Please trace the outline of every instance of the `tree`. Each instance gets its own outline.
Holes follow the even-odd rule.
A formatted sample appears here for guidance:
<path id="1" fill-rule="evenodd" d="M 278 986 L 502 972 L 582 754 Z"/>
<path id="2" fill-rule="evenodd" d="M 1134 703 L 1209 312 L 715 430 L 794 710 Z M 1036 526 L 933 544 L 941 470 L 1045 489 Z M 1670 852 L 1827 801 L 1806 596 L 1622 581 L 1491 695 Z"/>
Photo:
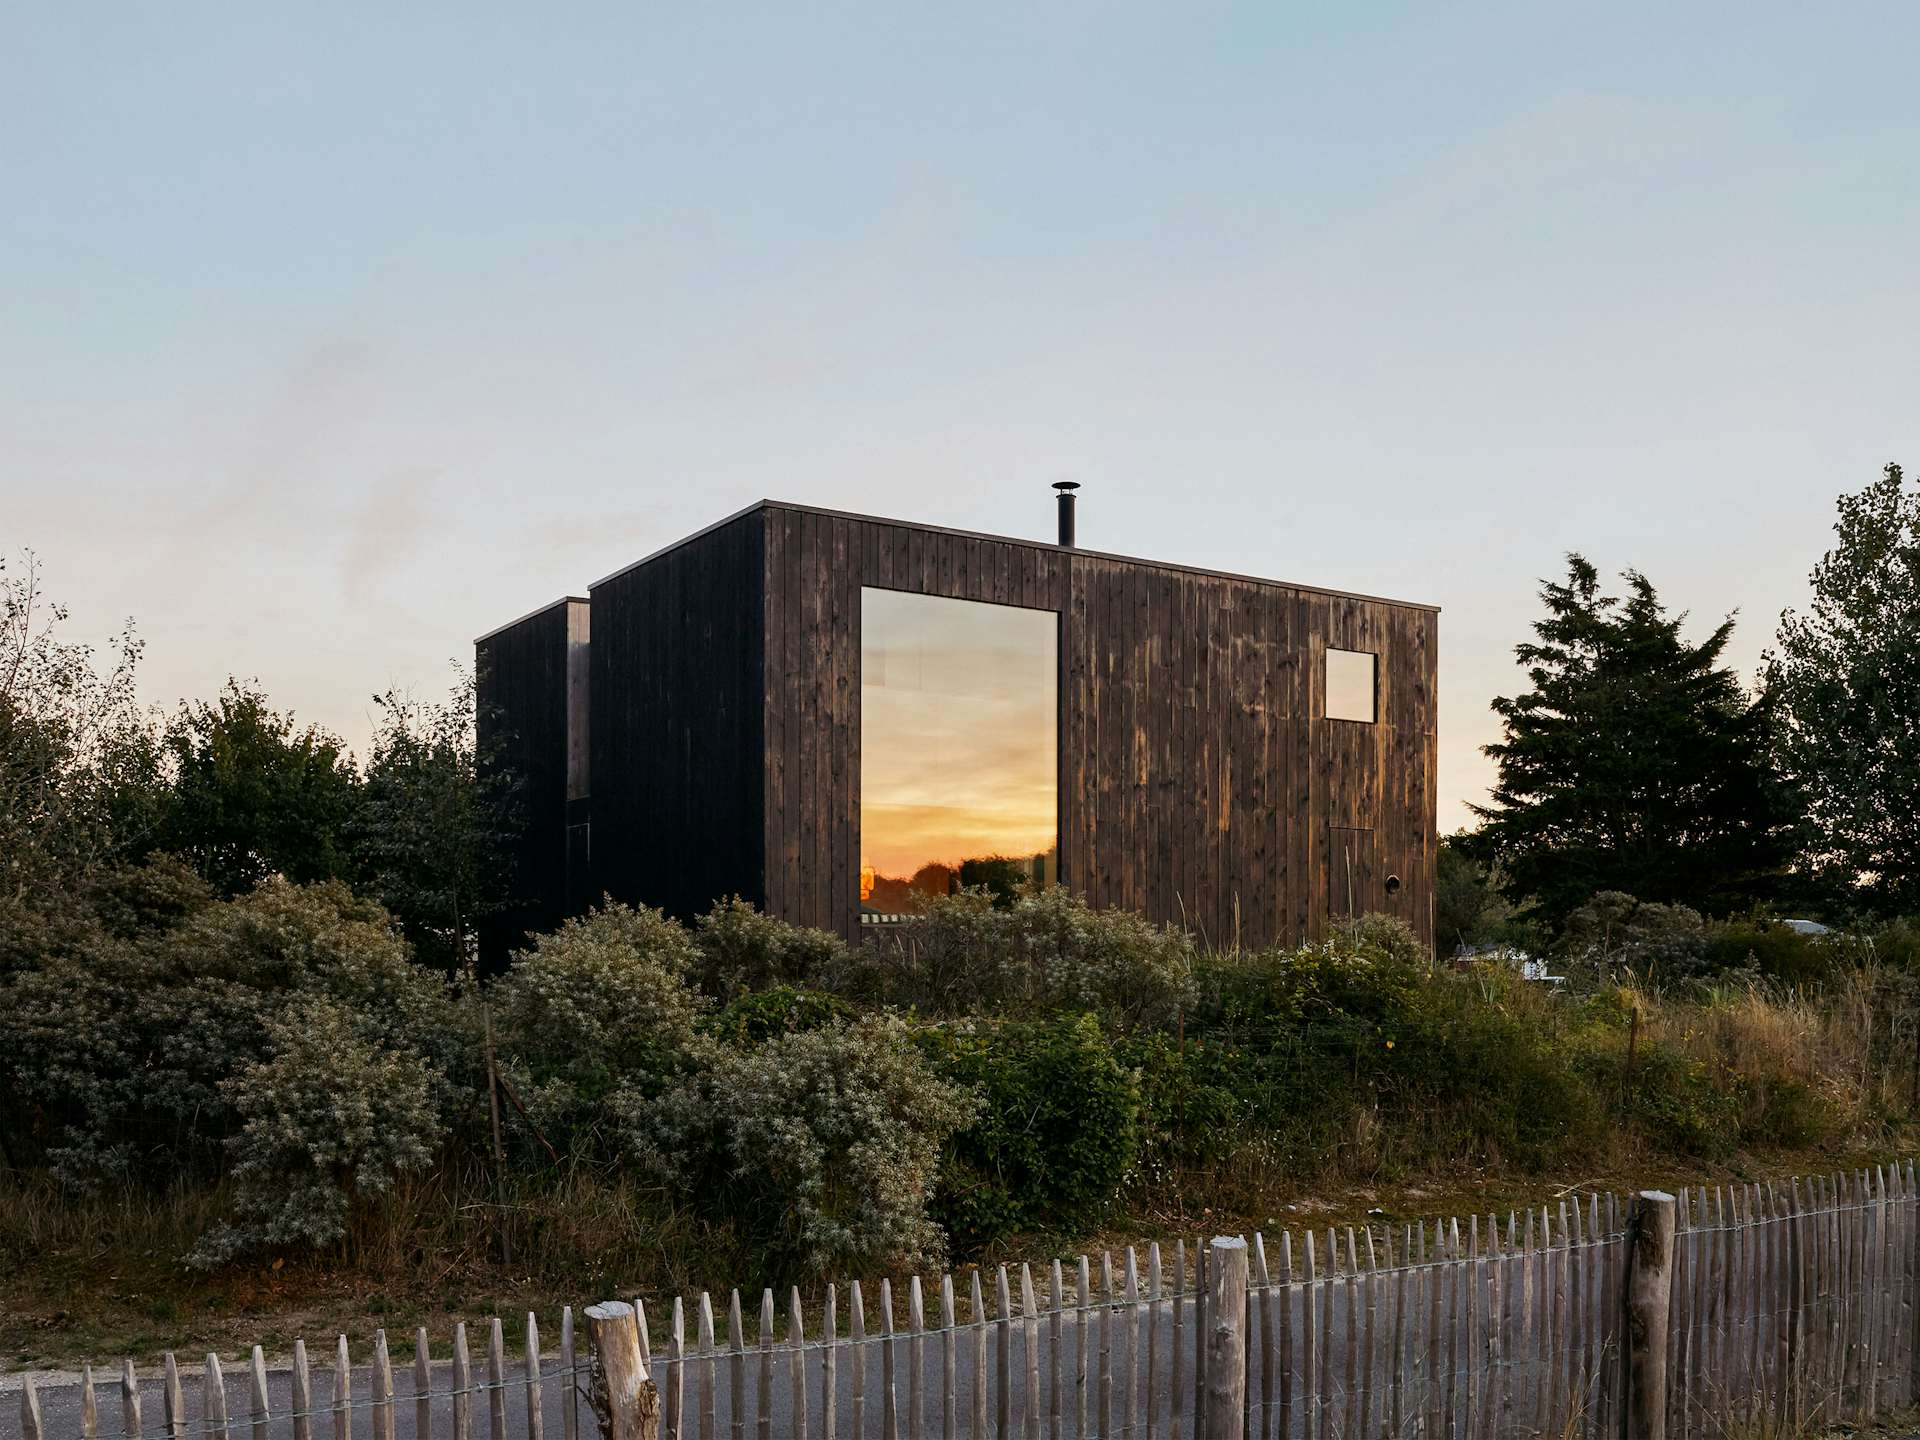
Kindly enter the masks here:
<path id="1" fill-rule="evenodd" d="M 1696 645 L 1681 635 L 1686 615 L 1670 616 L 1646 576 L 1628 570 L 1626 598 L 1602 595 L 1597 570 L 1578 554 L 1569 556 L 1566 583 L 1544 582 L 1541 596 L 1549 613 L 1533 625 L 1537 639 L 1515 649 L 1533 684 L 1530 693 L 1492 701 L 1505 726 L 1505 740 L 1484 748 L 1500 769 L 1474 845 L 1503 873 L 1505 893 L 1556 930 L 1569 913 L 1597 891 L 1610 890 L 1722 912 L 1768 894 L 1792 855 L 1794 803 L 1768 761 L 1771 717 L 1767 700 L 1750 700 L 1732 671 L 1718 664 L 1734 628 L 1731 616 Z"/>
<path id="2" fill-rule="evenodd" d="M 503 767 L 477 764 L 474 680 L 465 674 L 443 703 L 424 703 L 393 690 L 374 698 L 382 717 L 370 751 L 360 803 L 350 831 L 357 879 L 395 915 L 421 958 L 451 972 L 464 968 L 475 924 L 505 904 L 510 878 L 508 847 L 517 823 L 517 784 Z"/>
<path id="3" fill-rule="evenodd" d="M 341 842 L 355 803 L 357 779 L 351 759 L 338 739 L 312 725 L 299 729 L 292 714 L 276 712 L 257 688 L 230 678 L 217 702 L 184 703 L 165 729 L 164 747 L 174 773 L 160 832 L 160 846 L 185 858 L 225 896 L 241 894 L 276 872 L 299 884 L 342 876 L 346 866 Z"/>
<path id="4" fill-rule="evenodd" d="M 1465 831 L 1440 837 L 1437 855 L 1434 928 L 1436 948 L 1443 958 L 1464 947 L 1492 943 L 1504 943 L 1526 948 L 1531 939 L 1524 926 L 1512 922 L 1512 905 L 1502 896 L 1499 876 L 1476 854 L 1474 834 Z"/>
<path id="5" fill-rule="evenodd" d="M 158 788 L 159 756 L 151 722 L 136 700 L 135 673 L 143 648 L 129 621 L 111 643 L 109 668 L 97 671 L 92 647 L 62 638 L 67 609 L 45 599 L 37 557 L 29 550 L 13 576 L 0 558 L 0 905 L 14 906 L 30 895 L 45 895 L 87 866 L 137 848 L 152 825 Z"/>
<path id="6" fill-rule="evenodd" d="M 1900 466 L 1888 463 L 1877 482 L 1838 499 L 1837 542 L 1810 574 L 1814 600 L 1807 613 L 1783 612 L 1775 649 L 1766 656 L 1764 676 L 1779 713 L 1782 765 L 1805 792 L 1811 830 L 1810 867 L 1871 908 L 1906 911 L 1920 907 L 1920 490 L 1906 486 Z"/>

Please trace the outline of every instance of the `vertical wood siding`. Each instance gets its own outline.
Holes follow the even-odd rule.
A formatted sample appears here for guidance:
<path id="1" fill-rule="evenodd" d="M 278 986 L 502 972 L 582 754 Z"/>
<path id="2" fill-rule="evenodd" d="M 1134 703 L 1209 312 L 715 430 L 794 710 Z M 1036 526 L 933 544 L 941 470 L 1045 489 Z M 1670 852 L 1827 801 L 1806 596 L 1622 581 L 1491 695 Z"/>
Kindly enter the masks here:
<path id="1" fill-rule="evenodd" d="M 762 807 L 767 728 L 762 700 L 765 656 L 762 514 L 754 511 L 592 587 L 590 771 L 594 894 L 656 905 L 683 917 L 704 912 L 716 898 L 737 893 L 761 905 L 767 904 Z"/>
<path id="2" fill-rule="evenodd" d="M 1395 913 L 1431 938 L 1434 864 L 1437 616 L 1428 610 L 988 538 L 769 505 L 764 516 L 765 737 L 764 804 L 767 903 L 785 919 L 857 934 L 860 591 L 863 585 L 1053 610 L 1062 615 L 1061 840 L 1065 881 L 1096 904 L 1132 907 L 1159 921 L 1185 921 L 1215 943 L 1255 945 L 1318 937 L 1348 909 L 1347 853 L 1354 854 L 1354 909 Z M 1324 651 L 1329 645 L 1378 654 L 1377 724 L 1322 720 Z M 1397 896 L 1384 893 L 1388 874 L 1402 881 Z"/>
<path id="3" fill-rule="evenodd" d="M 556 927 L 568 912 L 568 655 L 570 631 L 584 626 L 586 601 L 564 599 L 479 641 L 476 646 L 477 726 L 482 755 L 491 755 L 522 779 L 519 800 L 524 826 L 513 848 L 513 893 L 521 902 L 506 911 L 486 918 L 479 927 L 482 962 L 491 969 L 503 965 L 507 954 L 525 935 Z"/>

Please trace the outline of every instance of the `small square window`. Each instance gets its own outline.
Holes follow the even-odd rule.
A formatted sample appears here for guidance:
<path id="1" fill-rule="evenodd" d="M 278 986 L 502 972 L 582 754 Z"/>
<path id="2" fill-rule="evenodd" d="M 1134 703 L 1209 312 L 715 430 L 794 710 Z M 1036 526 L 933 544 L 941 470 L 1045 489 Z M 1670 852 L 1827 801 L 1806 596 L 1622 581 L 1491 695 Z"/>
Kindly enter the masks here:
<path id="1" fill-rule="evenodd" d="M 1325 681 L 1325 713 L 1327 718 L 1372 723 L 1376 722 L 1376 680 L 1377 656 L 1372 653 L 1329 648 L 1326 652 Z"/>

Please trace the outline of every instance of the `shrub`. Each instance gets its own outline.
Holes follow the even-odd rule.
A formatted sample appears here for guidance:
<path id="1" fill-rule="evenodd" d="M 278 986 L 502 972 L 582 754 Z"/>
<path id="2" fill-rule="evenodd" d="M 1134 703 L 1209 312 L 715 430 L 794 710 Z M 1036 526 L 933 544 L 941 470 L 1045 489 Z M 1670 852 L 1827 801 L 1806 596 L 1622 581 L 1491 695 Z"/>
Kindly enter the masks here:
<path id="1" fill-rule="evenodd" d="M 1135 1074 L 1139 1101 L 1137 1173 L 1147 1181 L 1165 1176 L 1171 1166 L 1225 1161 L 1245 1139 L 1247 1126 L 1258 1114 L 1264 1120 L 1271 1083 L 1262 1052 L 1232 1043 L 1208 1043 L 1200 1039 L 1184 1046 L 1165 1034 L 1154 1033 L 1131 1036 L 1119 1049 L 1119 1059 Z"/>
<path id="2" fill-rule="evenodd" d="M 1330 942 L 1334 948 L 1375 957 L 1394 965 L 1410 968 L 1422 965 L 1430 960 L 1431 952 L 1418 938 L 1408 923 L 1398 917 L 1376 912 L 1370 912 L 1358 917 L 1336 922 L 1332 927 Z"/>
<path id="3" fill-rule="evenodd" d="M 1704 932 L 1703 971 L 1715 975 L 1748 969 L 1768 978 L 1791 984 L 1812 983 L 1821 980 L 1831 968 L 1835 952 L 1819 937 L 1804 935 L 1784 925 L 1761 920 L 1742 920 L 1709 924 Z"/>
<path id="4" fill-rule="evenodd" d="M 1435 978 L 1425 963 L 1409 963 L 1403 955 L 1335 943 L 1209 957 L 1200 967 L 1191 1028 L 1215 1029 L 1232 1036 L 1251 1037 L 1306 1023 L 1340 1018 L 1390 1023 L 1404 1017 Z"/>
<path id="5" fill-rule="evenodd" d="M 439 1080 L 423 1057 L 370 1033 L 362 1015 L 317 995 L 267 1022 L 271 1057 L 250 1064 L 220 1086 L 243 1123 L 232 1141 L 235 1220 L 206 1235 L 194 1255 L 199 1264 L 213 1265 L 263 1247 L 325 1246 L 342 1237 L 351 1205 L 359 1198 L 380 1194 L 403 1172 L 426 1169 L 443 1131 L 434 1101 Z"/>
<path id="6" fill-rule="evenodd" d="M 1706 970 L 1707 940 L 1702 916 L 1685 906 L 1643 902 L 1620 892 L 1601 892 L 1569 915 L 1559 949 L 1566 962 L 1608 979 L 1627 972 L 1677 979 L 1699 976 Z"/>
<path id="7" fill-rule="evenodd" d="M 931 1071 L 897 1020 L 872 1017 L 779 1036 L 745 1050 L 703 1039 L 695 1048 L 693 1068 L 655 1100 L 626 1088 L 616 1101 L 629 1151 L 646 1172 L 673 1186 L 708 1217 L 732 1225 L 762 1259 L 772 1280 L 930 1266 L 944 1255 L 944 1238 L 927 1211 L 942 1145 L 974 1112 L 969 1097 Z"/>
<path id="8" fill-rule="evenodd" d="M 449 1007 L 439 982 L 415 968 L 378 907 L 365 905 L 336 883 L 301 887 L 273 880 L 245 896 L 192 910 L 176 928 L 119 939 L 99 928 L 82 953 L 50 956 L 39 969 L 18 973 L 0 989 L 0 1056 L 14 1092 L 32 1106 L 33 1137 L 62 1181 L 82 1188 L 104 1180 L 199 1173 L 218 1167 L 222 1142 L 239 1121 L 221 1082 L 268 1054 L 268 1021 L 306 997 L 322 996 L 354 1011 L 377 1043 L 432 1052 L 452 1035 Z"/>
<path id="9" fill-rule="evenodd" d="M 1077 1237 L 1097 1226 L 1109 1214 L 1137 1154 L 1140 1105 L 1138 1078 L 1122 1065 L 1094 1017 L 1080 1014 L 1027 1023 L 952 1026 L 926 1032 L 921 1040 L 942 1075 L 978 1095 L 982 1107 L 970 1126 L 954 1135 L 941 1169 L 938 1213 L 956 1239 L 969 1248 L 1024 1231 Z"/>
<path id="10" fill-rule="evenodd" d="M 811 985 L 845 967 L 849 948 L 838 936 L 823 930 L 792 925 L 759 912 L 751 903 L 736 896 L 720 902 L 696 921 L 695 938 L 700 957 L 697 969 L 698 984 L 708 994 L 723 999 L 743 991 L 761 990 L 776 984 Z"/>
<path id="11" fill-rule="evenodd" d="M 437 978 L 414 965 L 408 946 L 381 905 L 358 897 L 337 880 L 300 886 L 275 878 L 230 901 L 208 906 L 171 932 L 159 952 L 182 975 L 223 979 L 261 991 L 290 991 L 324 994 L 366 1018 L 377 1038 L 389 1044 L 435 1046 L 450 1033 L 446 990 Z"/>
<path id="12" fill-rule="evenodd" d="M 858 994 L 917 1007 L 935 1015 L 1030 1013 L 1043 1010 L 1093 1011 L 1122 1028 L 1171 1023 L 1193 996 L 1194 943 L 1186 931 L 1152 924 L 1127 911 L 1094 909 L 1060 886 L 1019 895 L 1001 909 L 987 890 L 969 890 L 929 900 L 921 917 L 895 935 L 870 941 L 860 957 Z"/>
<path id="13" fill-rule="evenodd" d="M 734 1045 L 757 1045 L 776 1036 L 814 1030 L 836 1022 L 845 1022 L 855 1017 L 853 1007 L 836 995 L 782 984 L 766 990 L 742 994 L 700 1022 L 701 1031 Z"/>
<path id="14" fill-rule="evenodd" d="M 690 1045 L 703 1002 L 687 983 L 701 957 L 686 929 L 657 910 L 608 902 L 585 917 L 566 920 L 558 931 L 537 937 L 531 948 L 516 955 L 508 972 L 494 984 L 492 997 L 500 1047 L 543 1079 L 558 1074 L 583 1080 L 671 1070 Z"/>

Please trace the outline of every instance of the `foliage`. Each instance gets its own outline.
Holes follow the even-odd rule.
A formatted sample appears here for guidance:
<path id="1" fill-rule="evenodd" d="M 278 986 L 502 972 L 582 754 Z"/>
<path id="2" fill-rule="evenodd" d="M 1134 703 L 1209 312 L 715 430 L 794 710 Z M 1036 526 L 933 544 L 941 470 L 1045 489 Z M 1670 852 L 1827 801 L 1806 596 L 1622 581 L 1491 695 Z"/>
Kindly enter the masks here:
<path id="1" fill-rule="evenodd" d="M 1914 727 L 1920 712 L 1920 489 L 1907 484 L 1899 465 L 1887 464 L 1877 482 L 1838 499 L 1837 542 L 1812 571 L 1813 602 L 1806 613 L 1783 613 L 1775 648 L 1765 659 L 1765 684 L 1778 712 L 1782 761 L 1806 796 L 1815 868 L 1825 871 L 1841 894 L 1887 911 L 1920 908 L 1920 738 Z"/>
<path id="2" fill-rule="evenodd" d="M 365 1014 L 322 996 L 312 996 L 266 1021 L 268 1054 L 223 1081 L 221 1088 L 242 1123 L 231 1143 L 236 1221 L 218 1226 L 197 1247 L 195 1259 L 211 1266 L 259 1249 L 330 1245 L 344 1235 L 349 1207 L 357 1200 L 383 1193 L 405 1172 L 425 1170 L 434 1159 L 444 1128 L 435 1103 L 439 1077 L 423 1057 L 365 1024 Z"/>
<path id="3" fill-rule="evenodd" d="M 705 1002 L 688 983 L 701 958 L 688 931 L 658 910 L 607 901 L 587 916 L 566 921 L 559 930 L 539 937 L 491 987 L 500 1057 L 534 1124 L 552 1141 L 598 1125 L 604 1103 L 623 1084 L 642 1094 L 653 1094 L 686 1064 Z"/>
<path id="4" fill-rule="evenodd" d="M 163 747 L 172 771 L 172 788 L 166 800 L 157 845 L 189 861 L 222 895 L 235 897 L 275 873 L 301 884 L 343 875 L 346 867 L 345 836 L 356 796 L 354 765 L 338 739 L 312 725 L 300 729 L 291 713 L 278 713 L 258 688 L 231 678 L 216 702 L 183 703 L 164 731 Z"/>
<path id="5" fill-rule="evenodd" d="M 722 1000 L 743 991 L 755 991 L 779 984 L 810 985 L 845 968 L 849 948 L 838 936 L 823 930 L 792 925 L 762 913 L 750 902 L 735 895 L 717 903 L 696 921 L 695 937 L 701 957 L 696 971 L 701 990 Z"/>
<path id="6" fill-rule="evenodd" d="M 1031 884 L 1030 865 L 1018 859 L 995 855 L 965 859 L 960 864 L 958 878 L 960 887 L 985 890 L 991 897 L 995 906 L 1002 909 L 1010 907 L 1017 896 Z"/>
<path id="7" fill-rule="evenodd" d="M 1389 965 L 1406 968 L 1418 967 L 1429 962 L 1431 954 L 1404 919 L 1379 912 L 1369 912 L 1362 915 L 1336 921 L 1331 926 L 1333 947 L 1358 955 L 1378 957 Z"/>
<path id="8" fill-rule="evenodd" d="M 925 1031 L 920 1042 L 942 1076 L 980 1097 L 981 1109 L 971 1124 L 953 1136 L 941 1172 L 936 1211 L 956 1241 L 971 1248 L 1026 1231 L 1075 1236 L 1091 1230 L 1110 1214 L 1137 1153 L 1140 1096 L 1137 1076 L 1120 1061 L 1094 1016 L 1061 1015 L 1037 1022 L 998 1024 L 964 1023 Z"/>
<path id="9" fill-rule="evenodd" d="M 737 1046 L 754 1046 L 778 1035 L 818 1029 L 830 1024 L 850 1020 L 856 1013 L 851 1005 L 835 994 L 788 985 L 778 985 L 768 990 L 743 992 L 718 1011 L 701 1020 L 700 1030 Z"/>
<path id="10" fill-rule="evenodd" d="M 1617 979 L 1624 972 L 1681 979 L 1705 972 L 1709 951 L 1706 925 L 1699 913 L 1685 906 L 1643 902 L 1628 894 L 1610 891 L 1597 894 L 1567 918 L 1558 953 L 1570 964 L 1585 966 L 1591 973 Z"/>
<path id="11" fill-rule="evenodd" d="M 745 1236 L 773 1279 L 798 1279 L 936 1264 L 944 1252 L 944 1237 L 927 1210 L 943 1144 L 974 1108 L 962 1091 L 932 1073 L 896 1019 L 874 1016 L 780 1035 L 754 1047 L 735 1048 L 708 1039 L 698 1043 L 694 1068 L 655 1100 L 630 1089 L 622 1092 L 620 1109 L 628 1143 L 636 1163 Z"/>
<path id="12" fill-rule="evenodd" d="M 62 1181 L 78 1188 L 154 1174 L 207 1174 L 219 1169 L 221 1146 L 240 1121 L 227 1081 L 270 1053 L 273 1020 L 308 999 L 325 1000 L 356 1012 L 369 1043 L 443 1057 L 453 1026 L 441 988 L 412 963 L 378 907 L 357 900 L 338 883 L 304 888 L 276 882 L 229 903 L 192 905 L 170 924 L 163 917 L 115 933 L 95 916 L 86 946 L 18 972 L 0 984 L 0 1057 L 9 1091 L 25 1108 L 7 1113 L 9 1153 L 38 1150 Z M 177 866 L 161 865 L 145 887 L 130 878 L 102 888 L 115 894 L 181 891 Z M 445 1093 L 437 1087 L 426 1098 L 439 1105 Z"/>
<path id="13" fill-rule="evenodd" d="M 1155 925 L 1127 911 L 1094 909 L 1061 886 L 1021 894 L 1003 909 L 986 890 L 969 890 L 929 900 L 922 915 L 896 935 L 869 941 L 858 960 L 850 988 L 865 997 L 915 1007 L 931 1014 L 1031 1014 L 1047 1011 L 1094 1011 L 1121 1028 L 1172 1023 L 1193 994 L 1194 942 L 1183 929 Z"/>
<path id="14" fill-rule="evenodd" d="M 1469 831 L 1440 836 L 1436 859 L 1434 930 L 1436 952 L 1443 960 L 1463 950 L 1492 945 L 1532 951 L 1541 945 L 1534 928 L 1516 917 L 1514 904 L 1502 893 L 1502 878 L 1498 870 L 1489 867 Z"/>
<path id="15" fill-rule="evenodd" d="M 509 895 L 510 869 L 507 847 L 519 825 L 518 784 L 502 765 L 484 763 L 476 740 L 474 679 L 464 674 L 444 703 L 425 703 L 391 690 L 374 698 L 381 713 L 347 835 L 355 878 L 395 916 L 421 960 L 452 973 L 465 967 L 475 922 L 503 907 Z"/>
<path id="16" fill-rule="evenodd" d="M 151 827 L 158 756 L 152 729 L 135 696 L 135 674 L 144 646 L 129 623 L 112 639 L 107 669 L 97 670 L 92 647 L 62 638 L 68 611 L 44 597 L 37 557 L 28 550 L 14 576 L 0 556 L 0 928 L 33 896 L 51 890 L 90 865 L 113 861 L 144 842 Z"/>
<path id="17" fill-rule="evenodd" d="M 1573 554 L 1565 583 L 1545 583 L 1541 592 L 1548 614 L 1533 625 L 1537 639 L 1515 649 L 1533 687 L 1526 694 L 1492 701 L 1505 727 L 1504 740 L 1484 748 L 1498 764 L 1498 778 L 1473 843 L 1502 870 L 1505 894 L 1556 928 L 1593 893 L 1609 890 L 1723 911 L 1767 894 L 1793 854 L 1793 797 L 1770 768 L 1768 704 L 1748 700 L 1733 672 L 1719 663 L 1733 630 L 1730 618 L 1696 644 L 1682 638 L 1683 615 L 1670 617 L 1649 579 L 1628 570 L 1626 598 L 1602 594 L 1596 568 Z"/>
<path id="18" fill-rule="evenodd" d="M 1765 978 L 1795 984 L 1821 981 L 1833 967 L 1837 949 L 1823 937 L 1807 935 L 1761 916 L 1709 924 L 1705 929 L 1703 965 L 1707 973 L 1716 975 L 1747 969 Z"/>

